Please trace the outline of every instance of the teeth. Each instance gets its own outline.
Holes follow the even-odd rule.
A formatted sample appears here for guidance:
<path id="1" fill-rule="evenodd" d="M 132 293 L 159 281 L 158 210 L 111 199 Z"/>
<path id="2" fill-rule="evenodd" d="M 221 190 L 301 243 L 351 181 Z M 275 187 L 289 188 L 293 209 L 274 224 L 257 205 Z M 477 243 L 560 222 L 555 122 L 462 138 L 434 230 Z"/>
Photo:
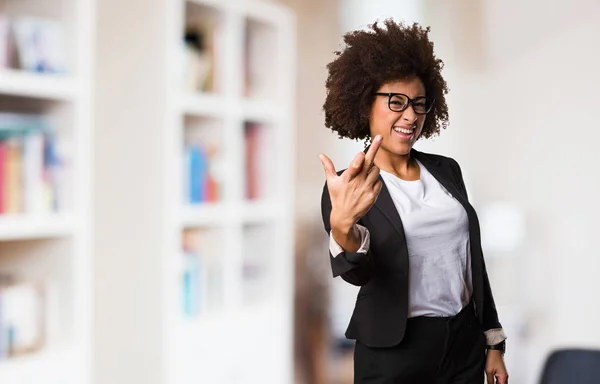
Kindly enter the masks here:
<path id="1" fill-rule="evenodd" d="M 413 130 L 409 129 L 405 129 L 396 127 L 392 128 L 397 132 L 399 132 L 407 134 L 412 134 Z"/>

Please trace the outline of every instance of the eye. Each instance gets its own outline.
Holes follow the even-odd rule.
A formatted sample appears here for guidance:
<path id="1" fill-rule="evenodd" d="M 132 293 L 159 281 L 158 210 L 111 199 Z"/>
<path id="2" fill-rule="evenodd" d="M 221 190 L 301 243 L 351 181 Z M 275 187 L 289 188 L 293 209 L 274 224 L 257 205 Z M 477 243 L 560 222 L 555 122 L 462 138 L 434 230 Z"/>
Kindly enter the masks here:
<path id="1" fill-rule="evenodd" d="M 402 106 L 406 104 L 407 103 L 407 99 L 405 96 L 401 95 L 393 95 L 390 100 L 390 104 L 398 106 Z"/>

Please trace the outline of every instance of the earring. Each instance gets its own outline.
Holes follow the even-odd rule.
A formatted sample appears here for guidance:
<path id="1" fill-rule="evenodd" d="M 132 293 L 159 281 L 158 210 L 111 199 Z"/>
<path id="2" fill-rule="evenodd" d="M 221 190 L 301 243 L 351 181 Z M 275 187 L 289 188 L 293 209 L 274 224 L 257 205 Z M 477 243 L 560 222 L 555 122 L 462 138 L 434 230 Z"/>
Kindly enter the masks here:
<path id="1" fill-rule="evenodd" d="M 367 149 L 368 146 L 371 145 L 371 137 L 369 136 L 367 136 L 364 143 L 364 149 Z"/>

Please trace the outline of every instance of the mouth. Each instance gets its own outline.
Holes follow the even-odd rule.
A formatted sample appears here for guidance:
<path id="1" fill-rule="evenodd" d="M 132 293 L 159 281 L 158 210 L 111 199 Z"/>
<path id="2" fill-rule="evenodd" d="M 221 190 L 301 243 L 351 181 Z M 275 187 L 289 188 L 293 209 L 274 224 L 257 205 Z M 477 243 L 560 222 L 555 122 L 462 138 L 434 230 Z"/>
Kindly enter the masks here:
<path id="1" fill-rule="evenodd" d="M 401 140 L 408 141 L 412 140 L 416 130 L 416 127 L 407 127 L 393 126 L 393 131 Z"/>

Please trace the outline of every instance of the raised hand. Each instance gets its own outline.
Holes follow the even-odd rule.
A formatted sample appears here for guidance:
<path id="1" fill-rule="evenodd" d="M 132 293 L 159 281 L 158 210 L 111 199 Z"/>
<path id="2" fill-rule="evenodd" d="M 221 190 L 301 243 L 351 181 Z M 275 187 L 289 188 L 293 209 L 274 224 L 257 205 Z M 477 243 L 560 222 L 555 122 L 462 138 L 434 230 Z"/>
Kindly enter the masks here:
<path id="1" fill-rule="evenodd" d="M 382 141 L 381 136 L 377 135 L 374 139 L 367 153 L 359 152 L 345 171 L 338 176 L 331 160 L 322 153 L 319 157 L 324 168 L 332 207 L 330 218 L 330 224 L 332 228 L 336 227 L 347 229 L 353 226 L 361 217 L 365 215 L 374 203 L 382 187 L 382 182 L 378 179 L 379 168 L 374 165 L 374 159 Z"/>

